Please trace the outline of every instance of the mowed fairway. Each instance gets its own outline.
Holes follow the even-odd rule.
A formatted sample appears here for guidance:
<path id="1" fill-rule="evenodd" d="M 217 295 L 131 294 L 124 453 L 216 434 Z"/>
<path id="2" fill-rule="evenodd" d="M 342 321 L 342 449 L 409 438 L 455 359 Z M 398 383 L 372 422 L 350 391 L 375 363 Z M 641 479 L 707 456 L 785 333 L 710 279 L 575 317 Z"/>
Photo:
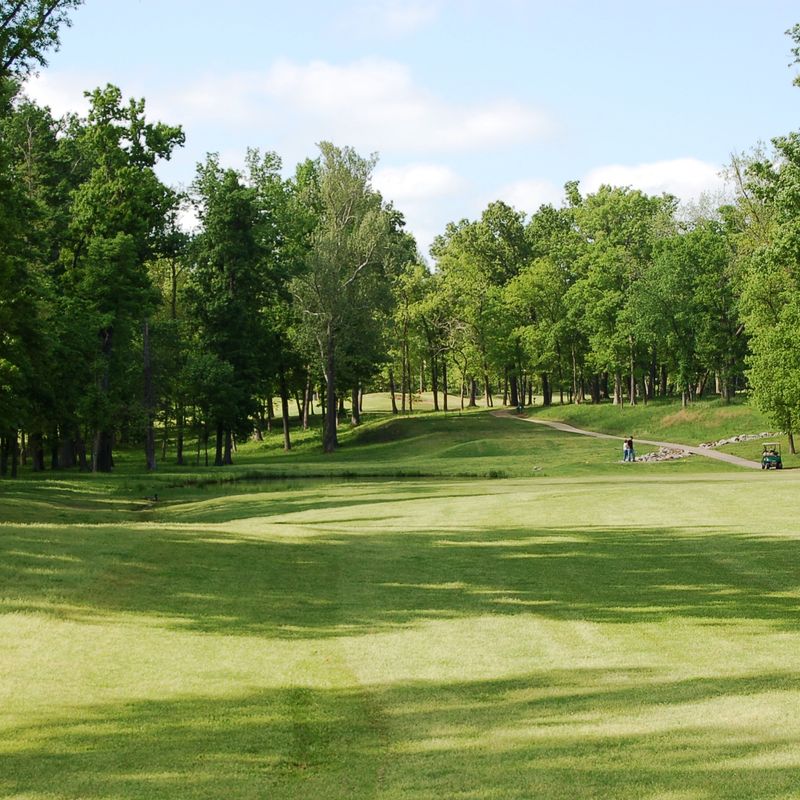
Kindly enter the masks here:
<path id="1" fill-rule="evenodd" d="M 743 473 L 724 465 L 614 465 L 608 456 L 601 470 L 499 480 L 458 478 L 245 482 L 223 487 L 165 489 L 160 501 L 147 510 L 119 484 L 82 479 L 1 485 L 0 494 L 0 797 L 18 800 L 97 798 L 345 798 L 510 800 L 514 798 L 620 798 L 660 800 L 800 798 L 800 532 L 796 518 L 800 473 Z M 577 463 L 575 447 L 586 447 L 584 464 L 598 459 L 602 443 L 483 415 L 481 442 L 517 429 L 558 460 L 559 442 Z"/>

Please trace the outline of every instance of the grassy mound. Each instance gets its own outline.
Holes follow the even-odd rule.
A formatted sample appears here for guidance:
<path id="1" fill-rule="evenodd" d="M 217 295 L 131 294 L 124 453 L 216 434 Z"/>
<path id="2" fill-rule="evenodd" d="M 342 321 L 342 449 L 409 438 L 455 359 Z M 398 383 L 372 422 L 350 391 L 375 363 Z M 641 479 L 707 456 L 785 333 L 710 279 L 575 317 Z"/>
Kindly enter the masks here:
<path id="1" fill-rule="evenodd" d="M 644 404 L 616 406 L 609 403 L 554 406 L 536 409 L 535 413 L 543 418 L 566 422 L 574 426 L 622 436 L 629 434 L 639 438 L 659 439 L 694 445 L 708 441 L 713 441 L 742 433 L 753 433 L 772 430 L 766 417 L 753 406 L 743 401 L 727 404 L 719 400 L 698 401 L 683 409 L 675 400 L 658 400 Z"/>

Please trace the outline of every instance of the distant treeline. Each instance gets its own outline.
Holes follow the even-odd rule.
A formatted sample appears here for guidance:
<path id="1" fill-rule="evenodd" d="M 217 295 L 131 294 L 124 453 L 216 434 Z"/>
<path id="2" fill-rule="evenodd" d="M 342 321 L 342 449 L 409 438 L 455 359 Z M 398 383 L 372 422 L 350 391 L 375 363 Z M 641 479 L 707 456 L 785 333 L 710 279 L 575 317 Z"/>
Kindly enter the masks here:
<path id="1" fill-rule="evenodd" d="M 57 31 L 80 0 L 0 2 L 0 474 L 15 474 L 23 445 L 34 470 L 71 467 L 108 471 L 116 442 L 142 443 L 148 468 L 156 468 L 156 431 L 171 439 L 176 463 L 185 463 L 188 439 L 217 465 L 230 463 L 236 439 L 261 435 L 271 423 L 273 397 L 280 400 L 285 448 L 291 447 L 290 423 L 309 427 L 313 395 L 320 401 L 322 446 L 333 452 L 344 398 L 349 397 L 352 424 L 359 424 L 360 397 L 366 389 L 390 391 L 395 414 L 412 410 L 416 391 L 432 390 L 435 409 L 447 410 L 448 394 L 461 395 L 461 404 L 545 402 L 635 403 L 678 394 L 685 404 L 708 393 L 727 399 L 746 388 L 777 425 L 792 435 L 800 407 L 800 134 L 774 139 L 772 151 L 734 157 L 729 167 L 731 198 L 725 205 L 686 212 L 671 195 L 651 196 L 631 188 L 605 186 L 585 196 L 576 182 L 566 184 L 563 207 L 543 206 L 530 217 L 501 202 L 491 203 L 478 220 L 452 223 L 431 247 L 432 269 L 421 258 L 399 212 L 370 186 L 375 160 L 326 142 L 287 179 L 276 154 L 249 150 L 244 170 L 226 169 L 212 153 L 199 165 L 192 186 L 183 193 L 163 184 L 153 168 L 184 142 L 182 129 L 148 121 L 143 100 L 126 101 L 113 85 L 89 93 L 90 112 L 58 119 L 20 93 L 23 77 L 57 41 Z M 198 220 L 191 233 L 180 222 L 188 215 Z M 800 25 L 788 33 L 800 48 Z"/>

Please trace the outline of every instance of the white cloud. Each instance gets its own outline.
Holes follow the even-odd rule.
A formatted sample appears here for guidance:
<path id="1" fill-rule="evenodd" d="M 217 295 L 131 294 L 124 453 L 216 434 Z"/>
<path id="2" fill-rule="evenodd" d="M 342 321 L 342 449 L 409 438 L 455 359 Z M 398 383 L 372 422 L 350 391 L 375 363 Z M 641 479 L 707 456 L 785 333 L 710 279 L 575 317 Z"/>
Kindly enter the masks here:
<path id="1" fill-rule="evenodd" d="M 402 207 L 402 203 L 424 200 L 454 194 L 464 187 L 465 181 L 450 168 L 439 164 L 413 164 L 402 167 L 377 168 L 373 177 L 373 186 L 382 193 L 385 199 L 393 201 Z"/>
<path id="2" fill-rule="evenodd" d="M 551 204 L 557 207 L 561 205 L 564 194 L 563 188 L 548 180 L 529 179 L 517 181 L 500 188 L 492 199 L 501 200 L 518 210 L 528 213 L 535 213 L 541 205 Z"/>
<path id="3" fill-rule="evenodd" d="M 428 25 L 437 18 L 439 11 L 438 3 L 426 2 L 403 2 L 403 0 L 394 0 L 396 1 L 383 4 L 382 13 L 387 29 L 395 35 L 406 35 Z"/>
<path id="4" fill-rule="evenodd" d="M 267 129 L 288 141 L 315 142 L 325 138 L 369 151 L 402 148 L 412 151 L 467 151 L 531 141 L 547 135 L 553 127 L 549 116 L 541 110 L 512 100 L 499 100 L 478 104 L 456 104 L 437 96 L 416 84 L 407 65 L 380 59 L 364 59 L 340 66 L 320 60 L 300 64 L 283 58 L 262 73 L 238 73 L 202 81 L 175 95 L 170 101 L 172 113 L 185 120 L 212 121 L 218 125 Z"/>
<path id="5" fill-rule="evenodd" d="M 720 167 L 694 158 L 680 158 L 671 160 L 633 165 L 609 165 L 596 168 L 590 171 L 581 182 L 582 193 L 596 192 L 601 185 L 626 186 L 641 190 L 649 194 L 669 193 L 686 202 L 696 201 L 703 193 L 719 192 L 725 183 L 719 174 Z"/>
<path id="6" fill-rule="evenodd" d="M 89 104 L 87 99 L 84 95 L 84 91 L 93 89 L 102 84 L 94 77 L 84 73 L 44 71 L 38 74 L 31 75 L 24 84 L 24 91 L 27 96 L 42 106 L 48 106 L 56 119 L 72 111 L 84 115 L 88 112 Z"/>
<path id="7" fill-rule="evenodd" d="M 372 182 L 374 187 L 381 192 L 385 200 L 394 202 L 405 218 L 408 230 L 415 236 L 420 252 L 426 256 L 435 236 L 443 231 L 446 224 L 450 219 L 453 195 L 467 193 L 470 188 L 469 182 L 449 167 L 441 164 L 431 163 L 414 163 L 399 167 L 385 167 L 376 169 Z"/>
<path id="8" fill-rule="evenodd" d="M 354 24 L 365 33 L 375 33 L 392 37 L 402 37 L 418 31 L 435 21 L 440 11 L 440 3 L 433 0 L 375 0 L 371 2 L 359 4 L 349 18 L 350 25 Z"/>

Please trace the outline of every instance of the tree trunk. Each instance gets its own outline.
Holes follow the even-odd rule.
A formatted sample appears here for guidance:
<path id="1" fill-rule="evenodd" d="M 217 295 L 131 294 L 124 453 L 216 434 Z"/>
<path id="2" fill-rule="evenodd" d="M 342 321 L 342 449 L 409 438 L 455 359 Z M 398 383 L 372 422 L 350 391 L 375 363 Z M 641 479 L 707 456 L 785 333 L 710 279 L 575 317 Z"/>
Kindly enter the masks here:
<path id="1" fill-rule="evenodd" d="M 705 372 L 698 381 L 695 391 L 695 398 L 702 399 L 705 389 L 707 381 L 709 376 L 709 372 Z"/>
<path id="2" fill-rule="evenodd" d="M 432 383 L 431 381 L 433 395 L 434 411 L 440 411 L 438 393 L 438 365 L 436 355 L 431 351 L 431 373 Z"/>
<path id="3" fill-rule="evenodd" d="M 71 468 L 75 466 L 77 462 L 76 457 L 77 453 L 76 442 L 77 436 L 71 436 L 66 434 L 63 427 L 60 431 L 61 434 L 59 446 L 59 463 L 61 468 Z"/>
<path id="4" fill-rule="evenodd" d="M 227 427 L 225 430 L 224 443 L 224 448 L 223 465 L 232 465 L 232 461 L 233 441 L 231 428 Z"/>
<path id="5" fill-rule="evenodd" d="M 484 365 L 483 379 L 484 385 L 484 391 L 486 407 L 491 407 L 493 406 L 490 380 L 487 367 L 488 366 Z"/>
<path id="6" fill-rule="evenodd" d="M 272 431 L 274 417 L 273 400 L 271 395 L 267 397 L 266 407 L 267 413 L 267 421 L 266 426 L 269 433 L 273 432 Z"/>
<path id="7" fill-rule="evenodd" d="M 787 434 L 789 445 L 790 453 L 794 455 L 797 453 L 793 436 L 793 432 L 790 428 L 787 432 Z"/>
<path id="8" fill-rule="evenodd" d="M 44 440 L 43 435 L 39 430 L 35 433 L 30 434 L 28 442 L 32 460 L 32 470 L 35 472 L 43 472 L 45 469 L 45 463 Z"/>
<path id="9" fill-rule="evenodd" d="M 407 361 L 408 356 L 407 349 L 407 325 L 404 324 L 404 341 L 401 359 L 401 410 L 404 415 L 406 408 L 406 393 L 409 386 L 408 378 Z"/>
<path id="10" fill-rule="evenodd" d="M 150 346 L 149 321 L 145 320 L 143 324 L 143 366 L 144 388 L 145 436 L 145 445 L 146 467 L 148 471 L 156 471 L 155 432 L 154 428 L 155 408 L 155 401 Z"/>
<path id="11" fill-rule="evenodd" d="M 302 420 L 303 430 L 308 430 L 309 426 L 309 416 L 313 402 L 313 391 L 311 381 L 310 369 L 307 374 Z"/>
<path id="12" fill-rule="evenodd" d="M 87 455 L 86 440 L 84 434 L 83 436 L 79 429 L 76 433 L 75 445 L 78 461 L 80 472 L 88 472 L 91 468 Z M 84 433 L 88 434 L 88 430 Z"/>
<path id="13" fill-rule="evenodd" d="M 473 376 L 470 380 L 470 396 L 469 400 L 468 407 L 477 407 L 477 381 Z"/>
<path id="14" fill-rule="evenodd" d="M 663 398 L 667 398 L 668 392 L 667 377 L 668 377 L 666 364 L 662 364 L 660 369 L 659 390 L 659 395 Z"/>
<path id="15" fill-rule="evenodd" d="M 401 390 L 400 405 L 401 409 L 404 414 L 406 413 L 406 391 L 409 395 L 409 411 L 411 404 L 411 369 L 408 358 L 408 318 L 403 319 L 403 345 L 401 349 L 400 358 L 402 363 L 401 372 L 403 373 L 400 377 L 400 392 Z"/>
<path id="16" fill-rule="evenodd" d="M 164 408 L 163 420 L 162 449 L 162 461 L 166 461 L 166 459 L 168 448 L 168 435 L 170 416 L 169 409 L 166 405 Z"/>
<path id="17" fill-rule="evenodd" d="M 58 470 L 60 465 L 59 464 L 59 444 L 56 438 L 54 437 L 50 439 L 50 454 L 51 470 Z"/>
<path id="18" fill-rule="evenodd" d="M 592 404 L 599 404 L 601 400 L 601 390 L 600 377 L 597 373 L 592 376 L 591 391 Z"/>
<path id="19" fill-rule="evenodd" d="M 361 424 L 360 411 L 360 394 L 358 384 L 352 388 L 351 401 L 352 408 L 351 409 L 351 423 L 353 426 L 357 426 Z"/>
<path id="20" fill-rule="evenodd" d="M 543 405 L 548 407 L 552 405 L 552 388 L 550 382 L 548 373 L 544 372 L 540 374 L 542 385 Z"/>
<path id="21" fill-rule="evenodd" d="M 18 475 L 18 469 L 20 457 L 20 450 L 17 429 L 11 432 L 9 448 L 11 457 L 11 477 L 15 479 Z"/>
<path id="22" fill-rule="evenodd" d="M 655 388 L 657 377 L 657 353 L 654 347 L 652 354 L 649 370 L 649 379 L 647 399 L 652 400 L 655 398 Z"/>
<path id="23" fill-rule="evenodd" d="M 225 431 L 223 422 L 220 419 L 217 423 L 216 435 L 215 452 L 214 466 L 223 466 L 224 463 L 223 458 L 223 447 L 224 431 Z"/>
<path id="24" fill-rule="evenodd" d="M 253 439 L 258 442 L 263 442 L 264 414 L 265 407 L 263 403 L 259 402 L 256 407 L 254 422 Z"/>
<path id="25" fill-rule="evenodd" d="M 92 471 L 97 472 L 110 472 L 113 465 L 113 457 L 112 453 L 113 439 L 107 418 L 98 422 L 98 428 L 95 432 L 92 455 Z M 110 375 L 110 362 L 113 338 L 113 329 L 107 328 L 100 332 L 101 342 L 101 353 L 103 365 L 98 387 L 100 395 L 104 398 L 108 398 Z"/>
<path id="26" fill-rule="evenodd" d="M 291 450 L 289 409 L 289 402 L 288 391 L 284 366 L 281 364 L 279 371 L 279 384 L 281 401 L 282 423 L 284 446 L 284 450 L 287 452 Z"/>
<path id="27" fill-rule="evenodd" d="M 519 393 L 519 389 L 517 376 L 515 372 L 512 372 L 509 379 L 510 389 L 510 405 L 515 408 L 521 405 Z"/>
<path id="28" fill-rule="evenodd" d="M 446 413 L 448 410 L 448 390 L 449 392 L 448 382 L 447 363 L 446 358 L 442 357 L 442 389 L 443 409 Z"/>
<path id="29" fill-rule="evenodd" d="M 631 336 L 629 339 L 630 384 L 629 397 L 629 401 L 631 405 L 636 405 L 636 386 L 634 341 Z"/>
<path id="30" fill-rule="evenodd" d="M 731 402 L 733 393 L 732 390 L 732 383 L 727 372 L 723 372 L 720 378 L 720 387 L 721 391 L 720 393 L 723 400 L 726 404 Z"/>
<path id="31" fill-rule="evenodd" d="M 92 468 L 93 472 L 110 472 L 113 467 L 113 438 L 111 433 L 106 430 L 97 430 L 95 435 L 92 452 Z"/>
<path id="32" fill-rule="evenodd" d="M 185 417 L 185 410 L 182 404 L 176 405 L 176 463 L 180 466 L 184 466 L 184 439 Z"/>
<path id="33" fill-rule="evenodd" d="M 572 373 L 572 395 L 576 404 L 581 404 L 583 399 L 582 394 L 579 390 L 579 380 L 577 360 L 574 344 L 571 344 L 570 349 L 570 353 Z"/>
<path id="34" fill-rule="evenodd" d="M 335 340 L 332 332 L 328 332 L 326 343 L 325 376 L 325 388 L 326 389 L 323 440 L 323 451 L 328 454 L 333 452 L 338 448 L 337 429 L 337 417 L 335 368 Z"/>
<path id="35" fill-rule="evenodd" d="M 390 367 L 389 372 L 389 385 L 391 401 L 392 411 L 393 415 L 397 415 L 398 411 L 395 394 L 395 385 L 393 371 Z"/>

